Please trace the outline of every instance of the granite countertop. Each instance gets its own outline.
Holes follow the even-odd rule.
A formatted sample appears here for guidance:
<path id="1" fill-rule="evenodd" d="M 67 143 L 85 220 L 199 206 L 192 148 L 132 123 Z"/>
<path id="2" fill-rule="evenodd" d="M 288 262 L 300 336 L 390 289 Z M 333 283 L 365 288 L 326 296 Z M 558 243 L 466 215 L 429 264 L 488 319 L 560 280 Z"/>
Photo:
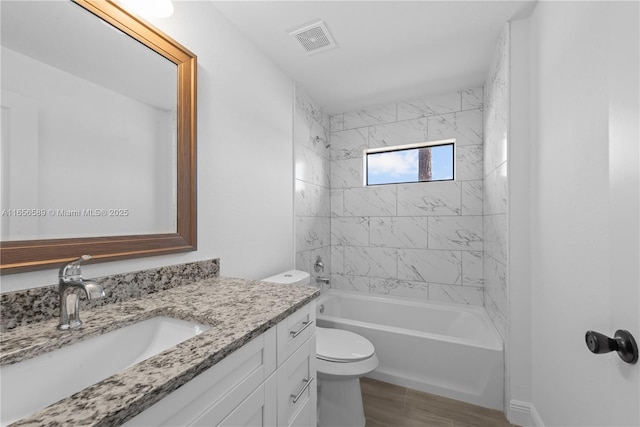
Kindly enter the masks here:
<path id="1" fill-rule="evenodd" d="M 109 426 L 118 425 L 138 414 L 255 337 L 259 335 L 318 296 L 319 290 L 309 287 L 277 284 L 221 277 L 204 280 L 149 295 L 143 298 L 109 305 L 90 310 L 81 311 L 83 329 L 70 332 L 56 330 L 57 319 L 19 327 L 3 333 L 1 337 L 0 365 L 15 363 L 82 340 L 143 320 L 160 315 L 198 322 L 212 327 L 207 331 L 47 407 L 11 425 L 64 426 Z"/>

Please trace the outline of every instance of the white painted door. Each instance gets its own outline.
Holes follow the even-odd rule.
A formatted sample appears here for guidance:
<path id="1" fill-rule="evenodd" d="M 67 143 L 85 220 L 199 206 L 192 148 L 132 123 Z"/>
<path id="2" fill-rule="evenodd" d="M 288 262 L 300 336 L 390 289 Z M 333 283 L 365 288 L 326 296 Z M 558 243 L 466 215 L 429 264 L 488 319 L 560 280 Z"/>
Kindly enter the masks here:
<path id="1" fill-rule="evenodd" d="M 633 365 L 623 362 L 616 353 L 591 355 L 585 344 L 584 335 L 587 330 L 595 330 L 611 337 L 617 329 L 627 329 L 640 341 L 640 304 L 639 167 L 639 39 L 639 2 L 538 2 L 532 18 L 534 97 L 537 103 L 533 116 L 534 143 L 536 158 L 533 188 L 532 283 L 532 397 L 535 424 L 547 426 L 640 426 L 640 362 Z"/>
<path id="2" fill-rule="evenodd" d="M 639 8 L 637 2 L 623 4 L 615 3 L 607 4 L 602 15 L 605 28 L 607 57 L 603 58 L 606 64 L 608 107 L 607 129 L 608 133 L 608 194 L 609 199 L 608 224 L 602 224 L 608 227 L 608 261 L 601 264 L 609 269 L 608 293 L 599 283 L 592 283 L 593 289 L 584 295 L 593 300 L 587 304 L 592 307 L 601 307 L 602 313 L 585 313 L 606 330 L 598 331 L 612 338 L 617 329 L 629 330 L 635 338 L 636 342 L 640 344 L 640 230 L 640 112 L 639 103 L 640 49 Z M 601 397 L 601 404 L 585 405 L 585 413 L 593 420 L 599 420 L 594 426 L 606 422 L 606 426 L 640 426 L 640 361 L 633 364 L 626 363 L 614 352 L 603 355 L 593 355 L 592 370 L 584 375 L 593 375 L 594 384 L 598 389 L 591 392 Z"/>
<path id="3" fill-rule="evenodd" d="M 639 104 L 640 86 L 640 37 L 639 20 L 640 8 L 636 1 L 616 8 L 610 22 L 615 22 L 611 29 L 609 44 L 609 164 L 610 228 L 610 303 L 611 321 L 609 335 L 619 329 L 627 329 L 634 335 L 636 342 L 640 344 L 640 156 L 640 108 Z M 620 425 L 640 426 L 640 360 L 634 365 L 621 363 L 616 354 L 611 362 L 611 392 L 620 399 L 607 409 L 612 412 L 612 421 L 618 416 Z"/>

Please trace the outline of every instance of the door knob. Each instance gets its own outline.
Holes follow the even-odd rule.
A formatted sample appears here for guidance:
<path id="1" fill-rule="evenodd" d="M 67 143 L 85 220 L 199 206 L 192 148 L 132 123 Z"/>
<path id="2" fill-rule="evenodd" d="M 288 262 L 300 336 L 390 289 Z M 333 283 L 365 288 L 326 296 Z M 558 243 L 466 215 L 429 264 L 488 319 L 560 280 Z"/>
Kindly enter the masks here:
<path id="1" fill-rule="evenodd" d="M 627 330 L 617 330 L 615 333 L 614 338 L 610 338 L 603 334 L 593 331 L 587 331 L 585 335 L 586 344 L 589 350 L 596 354 L 601 354 L 616 351 L 621 359 L 626 362 L 632 364 L 636 363 L 638 359 L 638 347 L 634 338 Z"/>

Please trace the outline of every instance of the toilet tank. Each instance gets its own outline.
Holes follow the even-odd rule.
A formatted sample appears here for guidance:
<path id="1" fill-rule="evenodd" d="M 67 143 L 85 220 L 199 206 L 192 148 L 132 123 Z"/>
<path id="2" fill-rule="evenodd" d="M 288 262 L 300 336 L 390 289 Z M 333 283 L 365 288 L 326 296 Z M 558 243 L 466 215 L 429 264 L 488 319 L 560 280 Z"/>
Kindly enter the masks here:
<path id="1" fill-rule="evenodd" d="M 295 270 L 289 270 L 267 278 L 261 279 L 262 281 L 280 283 L 284 284 L 305 285 L 310 285 L 310 277 L 309 273 L 303 271 Z"/>

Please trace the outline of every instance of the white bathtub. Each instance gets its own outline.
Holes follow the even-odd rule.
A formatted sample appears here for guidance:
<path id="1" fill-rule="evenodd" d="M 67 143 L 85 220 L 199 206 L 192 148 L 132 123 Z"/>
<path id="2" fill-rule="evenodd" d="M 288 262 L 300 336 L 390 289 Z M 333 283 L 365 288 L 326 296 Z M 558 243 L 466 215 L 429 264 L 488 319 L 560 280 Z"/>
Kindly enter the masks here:
<path id="1" fill-rule="evenodd" d="M 457 304 L 418 302 L 403 298 L 331 290 L 317 300 L 317 326 L 340 328 L 360 334 L 372 342 L 379 360 L 379 366 L 369 377 L 390 383 L 494 409 L 503 410 L 503 345 L 501 339 L 483 308 Z"/>

